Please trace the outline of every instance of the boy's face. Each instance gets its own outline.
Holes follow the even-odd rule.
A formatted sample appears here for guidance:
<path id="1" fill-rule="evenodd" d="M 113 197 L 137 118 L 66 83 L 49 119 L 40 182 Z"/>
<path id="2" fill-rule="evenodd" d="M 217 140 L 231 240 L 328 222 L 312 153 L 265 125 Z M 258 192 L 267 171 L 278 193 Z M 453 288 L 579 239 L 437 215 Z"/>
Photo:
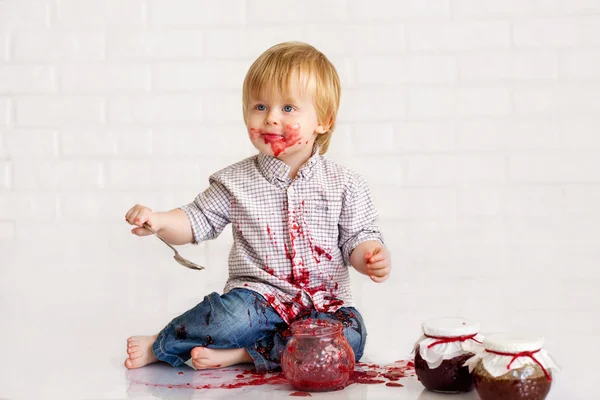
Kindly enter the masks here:
<path id="1" fill-rule="evenodd" d="M 278 93 L 272 96 L 261 95 L 257 98 L 251 98 L 247 106 L 247 126 L 250 139 L 255 147 L 264 154 L 274 156 L 284 161 L 288 160 L 309 159 L 314 142 L 318 134 L 325 133 L 326 129 L 320 124 L 313 103 L 313 95 L 311 89 L 303 92 L 292 87 L 289 94 Z"/>

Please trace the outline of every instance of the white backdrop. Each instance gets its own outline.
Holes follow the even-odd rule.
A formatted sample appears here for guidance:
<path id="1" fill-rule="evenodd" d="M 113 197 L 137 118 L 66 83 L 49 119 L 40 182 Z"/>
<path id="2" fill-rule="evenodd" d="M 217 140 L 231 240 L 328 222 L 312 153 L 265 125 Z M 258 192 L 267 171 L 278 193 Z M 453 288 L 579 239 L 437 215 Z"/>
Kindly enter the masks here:
<path id="1" fill-rule="evenodd" d="M 464 316 L 481 322 L 483 332 L 520 331 L 545 335 L 547 347 L 564 367 L 551 399 L 588 399 L 596 367 L 590 361 L 600 329 L 598 314 L 600 302 L 600 232 L 600 0 L 490 0 L 380 1 L 340 0 L 289 2 L 258 0 L 201 1 L 195 0 L 0 0 L 0 336 L 11 361 L 1 372 L 0 396 L 16 396 L 25 387 L 17 367 L 33 361 L 45 369 L 38 382 L 52 386 L 60 373 L 51 369 L 53 360 L 72 360 L 73 371 L 95 371 L 72 395 L 87 396 L 85 384 L 124 361 L 127 335 L 156 332 L 171 318 L 193 306 L 211 291 L 221 291 L 227 276 L 227 255 L 232 239 L 227 229 L 218 240 L 181 249 L 183 255 L 208 267 L 204 272 L 187 271 L 171 260 L 170 251 L 155 238 L 134 238 L 124 220 L 125 211 L 137 202 L 161 211 L 185 204 L 206 187 L 208 174 L 254 153 L 246 135 L 241 112 L 241 85 L 246 69 L 263 50 L 280 41 L 305 40 L 323 51 L 337 67 L 343 83 L 342 105 L 329 156 L 367 176 L 381 215 L 381 225 L 394 262 L 391 279 L 380 285 L 353 273 L 354 296 L 368 326 L 367 356 L 380 363 L 406 357 L 424 319 L 437 316 Z M 106 387 L 104 397 L 118 396 Z"/>

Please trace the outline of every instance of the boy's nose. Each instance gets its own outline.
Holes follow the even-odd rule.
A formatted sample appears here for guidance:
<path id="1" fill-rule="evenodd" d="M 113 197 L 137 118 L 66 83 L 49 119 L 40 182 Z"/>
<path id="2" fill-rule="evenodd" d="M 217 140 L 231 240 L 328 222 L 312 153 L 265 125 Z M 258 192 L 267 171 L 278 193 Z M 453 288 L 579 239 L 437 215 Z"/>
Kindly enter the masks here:
<path id="1" fill-rule="evenodd" d="M 268 125 L 277 125 L 279 124 L 278 120 L 274 114 L 273 113 L 269 113 L 266 117 L 265 120 L 265 124 Z"/>

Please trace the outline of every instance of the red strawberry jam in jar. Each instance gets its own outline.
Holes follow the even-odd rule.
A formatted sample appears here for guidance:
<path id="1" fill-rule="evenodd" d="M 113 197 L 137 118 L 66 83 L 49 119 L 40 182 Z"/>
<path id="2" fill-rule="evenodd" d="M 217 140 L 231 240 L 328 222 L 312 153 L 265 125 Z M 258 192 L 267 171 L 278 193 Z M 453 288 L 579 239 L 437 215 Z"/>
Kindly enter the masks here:
<path id="1" fill-rule="evenodd" d="M 484 351 L 471 359 L 467 363 L 474 376 L 475 387 L 481 400 L 541 400 L 545 399 L 551 388 L 553 376 L 552 372 L 560 370 L 556 363 L 547 351 L 543 349 L 544 338 L 510 334 L 494 334 L 487 336 L 483 343 Z"/>
<path id="2" fill-rule="evenodd" d="M 481 344 L 484 337 L 479 334 L 479 324 L 470 321 L 462 318 L 440 318 L 426 321 L 422 325 L 423 334 L 415 345 L 415 372 L 420 382 L 429 390 L 444 393 L 457 393 L 468 392 L 473 389 L 473 377 L 464 363 L 483 349 Z"/>
<path id="3" fill-rule="evenodd" d="M 307 319 L 294 322 L 291 326 L 292 336 L 288 341 L 281 357 L 281 367 L 285 376 L 297 390 L 308 391 L 330 391 L 344 388 L 354 370 L 354 352 L 343 334 L 343 325 L 338 322 L 323 320 Z"/>

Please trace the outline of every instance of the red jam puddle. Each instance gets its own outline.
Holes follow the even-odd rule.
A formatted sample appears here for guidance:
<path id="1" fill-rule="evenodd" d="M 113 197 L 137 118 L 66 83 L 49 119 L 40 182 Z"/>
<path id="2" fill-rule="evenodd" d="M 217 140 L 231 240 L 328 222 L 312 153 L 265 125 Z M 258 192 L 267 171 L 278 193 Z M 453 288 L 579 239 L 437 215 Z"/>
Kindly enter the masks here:
<path id="1" fill-rule="evenodd" d="M 256 386 L 270 385 L 281 390 L 290 390 L 290 396 L 301 397 L 311 397 L 310 393 L 294 390 L 282 372 L 272 372 L 262 373 L 242 368 L 224 368 L 216 370 L 197 371 L 189 370 L 181 371 L 165 365 L 161 372 L 150 372 L 147 368 L 155 368 L 156 365 L 136 370 L 128 371 L 129 380 L 132 385 L 143 385 L 157 388 L 198 390 L 209 389 L 235 389 Z M 382 365 L 371 363 L 356 363 L 355 369 L 346 387 L 355 384 L 384 384 L 390 387 L 404 387 L 398 381 L 403 378 L 415 376 L 413 361 L 400 360 L 390 364 Z M 155 379 L 159 382 L 150 382 Z M 173 382 L 164 382 L 170 380 Z"/>

